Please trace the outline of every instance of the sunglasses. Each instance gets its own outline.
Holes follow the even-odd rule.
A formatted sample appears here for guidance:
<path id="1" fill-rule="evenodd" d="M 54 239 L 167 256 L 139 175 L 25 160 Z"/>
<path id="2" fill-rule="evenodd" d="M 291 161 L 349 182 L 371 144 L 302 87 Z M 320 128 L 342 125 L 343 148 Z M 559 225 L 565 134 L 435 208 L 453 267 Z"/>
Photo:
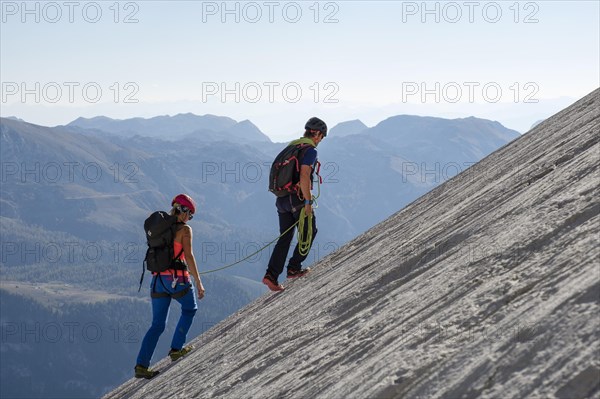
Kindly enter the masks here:
<path id="1" fill-rule="evenodd" d="M 188 216 L 189 220 L 192 220 L 194 216 L 190 209 L 184 206 L 181 206 L 182 213 L 183 212 L 188 213 Z"/>

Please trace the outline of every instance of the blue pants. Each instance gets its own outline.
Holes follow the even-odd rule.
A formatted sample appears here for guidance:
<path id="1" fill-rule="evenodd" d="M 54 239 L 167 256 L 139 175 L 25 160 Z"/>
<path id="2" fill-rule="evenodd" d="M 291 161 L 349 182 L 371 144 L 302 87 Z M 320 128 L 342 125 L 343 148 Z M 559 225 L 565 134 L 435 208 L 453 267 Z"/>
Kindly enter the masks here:
<path id="1" fill-rule="evenodd" d="M 179 277 L 178 283 L 173 290 L 172 286 L 173 278 L 170 276 L 161 275 L 153 277 L 150 287 L 152 292 L 175 294 L 180 293 L 190 287 L 185 295 L 174 299 L 181 304 L 181 315 L 172 339 L 171 348 L 179 351 L 185 343 L 187 334 L 192 324 L 197 308 L 195 291 L 188 278 Z M 151 326 L 145 335 L 137 358 L 137 365 L 148 367 L 149 365 L 160 336 L 165 328 L 172 296 L 166 296 L 164 297 L 152 298 L 152 304 L 153 318 Z"/>

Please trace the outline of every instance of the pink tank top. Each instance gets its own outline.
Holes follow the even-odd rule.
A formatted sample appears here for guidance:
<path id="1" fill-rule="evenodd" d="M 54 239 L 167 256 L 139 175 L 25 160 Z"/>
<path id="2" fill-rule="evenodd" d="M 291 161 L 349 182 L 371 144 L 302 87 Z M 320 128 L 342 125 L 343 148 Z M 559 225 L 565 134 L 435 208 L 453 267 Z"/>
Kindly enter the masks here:
<path id="1" fill-rule="evenodd" d="M 179 258 L 180 260 L 185 261 L 185 254 L 186 253 L 182 252 L 183 247 L 182 243 L 180 243 L 176 241 L 174 241 L 174 256 L 173 254 L 174 260 L 181 251 L 181 254 Z"/>

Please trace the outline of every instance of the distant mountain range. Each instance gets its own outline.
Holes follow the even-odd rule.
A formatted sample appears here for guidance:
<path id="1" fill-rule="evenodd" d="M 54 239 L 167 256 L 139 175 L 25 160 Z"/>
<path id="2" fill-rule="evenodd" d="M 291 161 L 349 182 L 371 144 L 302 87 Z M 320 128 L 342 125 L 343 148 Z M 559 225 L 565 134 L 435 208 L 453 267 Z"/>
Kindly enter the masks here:
<path id="1" fill-rule="evenodd" d="M 229 118 L 206 115 L 181 114 L 172 117 L 138 118 L 119 121 L 104 117 L 76 120 L 64 127 L 49 128 L 7 119 L 1 121 L 1 156 L 4 164 L 0 216 L 20 221 L 24 231 L 29 226 L 71 234 L 84 239 L 107 237 L 122 240 L 143 240 L 137 225 L 152 210 L 166 206 L 174 193 L 183 191 L 195 196 L 201 205 L 198 226 L 205 236 L 238 242 L 256 241 L 268 238 L 276 232 L 272 195 L 266 191 L 268 168 L 282 144 L 274 144 L 249 121 L 237 122 Z M 336 125 L 319 148 L 323 180 L 319 208 L 320 237 L 339 245 L 377 223 L 419 196 L 518 136 L 518 132 L 507 129 L 497 122 L 473 118 L 451 120 L 403 115 L 389 118 L 366 130 L 359 120 Z M 208 140 L 200 132 L 210 131 L 215 140 Z"/>
<path id="2" fill-rule="evenodd" d="M 210 115 L 179 114 L 174 116 L 117 120 L 104 117 L 80 118 L 64 126 L 44 127 L 13 119 L 0 118 L 0 155 L 1 161 L 0 228 L 3 246 L 0 272 L 4 281 L 23 281 L 36 284 L 69 283 L 83 290 L 92 290 L 146 299 L 146 293 L 136 293 L 145 249 L 142 225 L 148 214 L 157 209 L 168 209 L 172 197 L 179 192 L 190 193 L 199 204 L 197 216 L 190 224 L 194 230 L 194 250 L 202 271 L 225 265 L 252 253 L 279 234 L 273 195 L 267 191 L 267 177 L 271 162 L 284 144 L 273 143 L 251 122 Z M 317 260 L 397 211 L 423 194 L 520 135 L 496 122 L 475 118 L 447 119 L 401 115 L 389 118 L 370 128 L 359 121 L 349 121 L 333 127 L 318 149 L 323 180 L 317 210 L 318 235 L 306 265 Z M 259 294 L 265 288 L 258 282 L 268 263 L 270 249 L 233 268 L 205 277 L 213 289 L 203 304 L 221 309 L 197 323 L 217 322 Z M 108 357 L 88 364 L 109 365 Z M 31 393 L 26 385 L 14 389 Z M 33 368 L 34 364 L 21 364 L 23 368 Z M 86 379 L 87 387 L 95 383 Z"/>
<path id="3" fill-rule="evenodd" d="M 217 141 L 225 139 L 235 139 L 250 142 L 270 142 L 270 139 L 248 120 L 237 122 L 231 118 L 212 115 L 206 115 L 200 116 L 189 113 L 172 116 L 159 116 L 147 119 L 141 118 L 136 118 L 121 120 L 112 119 L 104 116 L 100 116 L 92 118 L 79 118 L 70 123 L 65 127 L 100 131 L 124 137 L 140 136 L 145 137 L 154 137 L 171 141 L 179 139 L 188 138 L 210 141 Z"/>

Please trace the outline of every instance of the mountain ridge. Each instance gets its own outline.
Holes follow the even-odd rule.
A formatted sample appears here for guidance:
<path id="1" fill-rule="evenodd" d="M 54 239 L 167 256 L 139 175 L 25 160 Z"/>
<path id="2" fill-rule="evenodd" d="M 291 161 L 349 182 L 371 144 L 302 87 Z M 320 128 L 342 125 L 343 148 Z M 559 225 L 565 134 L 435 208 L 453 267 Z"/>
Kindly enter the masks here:
<path id="1" fill-rule="evenodd" d="M 360 134 L 361 133 L 368 128 L 361 120 L 355 119 L 356 120 L 344 121 L 337 124 L 331 128 L 329 134 L 333 136 L 340 137 L 356 134 Z"/>
<path id="2" fill-rule="evenodd" d="M 104 116 L 98 116 L 91 118 L 80 117 L 66 125 L 67 128 L 76 128 L 93 129 L 115 135 L 128 137 L 137 136 L 159 137 L 166 140 L 181 139 L 189 136 L 211 140 L 226 139 L 231 136 L 238 139 L 261 142 L 270 142 L 270 139 L 248 120 L 238 122 L 228 117 L 212 115 L 213 114 L 197 115 L 190 113 L 182 113 L 171 116 L 163 115 L 146 118 L 139 117 L 123 119 L 114 119 Z"/>

